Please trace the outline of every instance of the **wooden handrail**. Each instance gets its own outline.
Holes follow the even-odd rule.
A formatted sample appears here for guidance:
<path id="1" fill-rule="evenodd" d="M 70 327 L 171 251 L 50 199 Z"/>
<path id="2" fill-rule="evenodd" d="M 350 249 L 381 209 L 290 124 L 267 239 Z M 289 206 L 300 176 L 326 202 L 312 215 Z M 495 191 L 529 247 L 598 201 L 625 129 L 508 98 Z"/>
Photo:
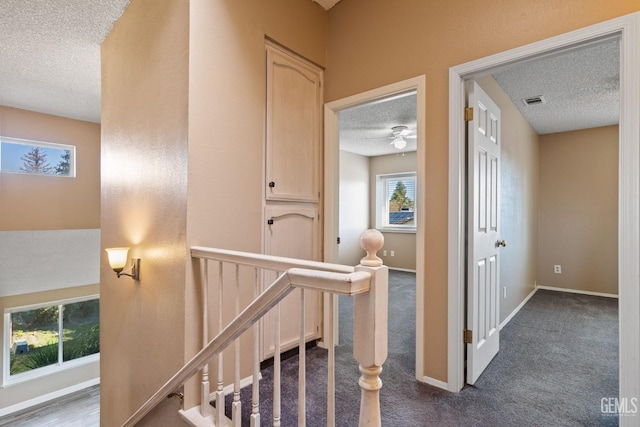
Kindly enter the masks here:
<path id="1" fill-rule="evenodd" d="M 283 274 L 247 307 L 155 393 L 124 423 L 122 427 L 135 425 L 168 395 L 182 385 L 215 357 L 291 292 L 296 287 L 301 287 L 346 295 L 354 295 L 369 291 L 371 274 L 363 271 L 353 272 L 354 268 L 342 266 L 298 260 L 294 260 L 308 267 L 319 265 L 326 266 L 323 271 L 300 268 L 292 268 Z M 240 258 L 240 252 L 194 247 L 191 255 L 196 258 L 206 258 L 220 261 L 222 256 L 229 256 L 225 261 L 257 267 L 270 268 L 284 264 L 290 258 L 275 257 L 251 254 L 244 258 L 244 263 Z M 335 272 L 334 267 L 340 267 L 340 270 L 352 270 L 349 272 Z M 269 266 L 257 265 L 262 262 Z"/>
<path id="2" fill-rule="evenodd" d="M 342 265 L 284 257 L 221 249 L 196 246 L 191 247 L 191 257 L 233 263 L 241 265 L 277 271 L 286 271 L 292 268 L 297 268 L 348 274 L 355 271 L 355 267 Z"/>

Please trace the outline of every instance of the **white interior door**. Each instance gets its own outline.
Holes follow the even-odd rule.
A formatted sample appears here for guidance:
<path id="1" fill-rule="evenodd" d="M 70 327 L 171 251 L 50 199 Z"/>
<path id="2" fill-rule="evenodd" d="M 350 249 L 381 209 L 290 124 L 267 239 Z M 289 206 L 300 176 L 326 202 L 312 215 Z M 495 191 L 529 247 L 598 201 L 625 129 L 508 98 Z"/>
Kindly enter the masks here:
<path id="1" fill-rule="evenodd" d="M 468 91 L 468 106 L 473 109 L 473 118 L 468 121 L 468 163 L 469 213 L 468 237 L 467 318 L 467 329 L 472 337 L 466 339 L 467 345 L 467 383 L 474 384 L 478 378 L 499 350 L 499 248 L 505 244 L 500 238 L 500 110 L 475 81 L 470 83 Z"/>

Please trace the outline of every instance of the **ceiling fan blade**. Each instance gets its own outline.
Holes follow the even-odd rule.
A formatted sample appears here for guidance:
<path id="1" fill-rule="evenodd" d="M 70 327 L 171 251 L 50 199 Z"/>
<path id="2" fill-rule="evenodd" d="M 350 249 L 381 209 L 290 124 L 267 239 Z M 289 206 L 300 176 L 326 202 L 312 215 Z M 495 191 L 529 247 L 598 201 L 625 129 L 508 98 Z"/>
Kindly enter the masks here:
<path id="1" fill-rule="evenodd" d="M 410 135 L 403 137 L 406 139 L 416 139 L 417 137 L 417 135 L 413 134 L 414 135 Z"/>
<path id="2" fill-rule="evenodd" d="M 401 137 L 402 136 L 405 137 L 413 133 L 414 131 L 409 129 L 405 129 L 400 132 Z"/>

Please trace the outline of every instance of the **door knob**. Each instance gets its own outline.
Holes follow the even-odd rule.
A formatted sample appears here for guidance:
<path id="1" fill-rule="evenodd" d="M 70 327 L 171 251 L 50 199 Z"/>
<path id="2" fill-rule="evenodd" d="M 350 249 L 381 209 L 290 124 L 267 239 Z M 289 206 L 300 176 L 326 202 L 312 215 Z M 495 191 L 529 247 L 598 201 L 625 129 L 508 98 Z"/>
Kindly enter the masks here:
<path id="1" fill-rule="evenodd" d="M 496 247 L 506 247 L 506 245 L 507 245 L 505 240 L 498 240 L 496 243 Z"/>

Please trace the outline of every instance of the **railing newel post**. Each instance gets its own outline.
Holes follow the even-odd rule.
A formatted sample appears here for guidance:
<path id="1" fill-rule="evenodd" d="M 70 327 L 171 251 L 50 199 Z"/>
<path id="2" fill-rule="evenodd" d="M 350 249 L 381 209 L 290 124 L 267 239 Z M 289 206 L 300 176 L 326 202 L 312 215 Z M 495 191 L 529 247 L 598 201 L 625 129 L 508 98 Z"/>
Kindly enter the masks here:
<path id="1" fill-rule="evenodd" d="M 377 256 L 376 252 L 382 248 L 384 241 L 383 235 L 378 230 L 366 230 L 361 237 L 361 247 L 368 253 L 355 268 L 356 271 L 365 271 L 371 273 L 370 291 L 354 296 L 354 310 L 353 347 L 354 357 L 358 361 L 361 374 L 359 381 L 361 389 L 361 402 L 359 422 L 359 426 L 381 426 L 380 391 L 382 384 L 380 377 L 382 366 L 388 356 L 388 269 Z"/>

